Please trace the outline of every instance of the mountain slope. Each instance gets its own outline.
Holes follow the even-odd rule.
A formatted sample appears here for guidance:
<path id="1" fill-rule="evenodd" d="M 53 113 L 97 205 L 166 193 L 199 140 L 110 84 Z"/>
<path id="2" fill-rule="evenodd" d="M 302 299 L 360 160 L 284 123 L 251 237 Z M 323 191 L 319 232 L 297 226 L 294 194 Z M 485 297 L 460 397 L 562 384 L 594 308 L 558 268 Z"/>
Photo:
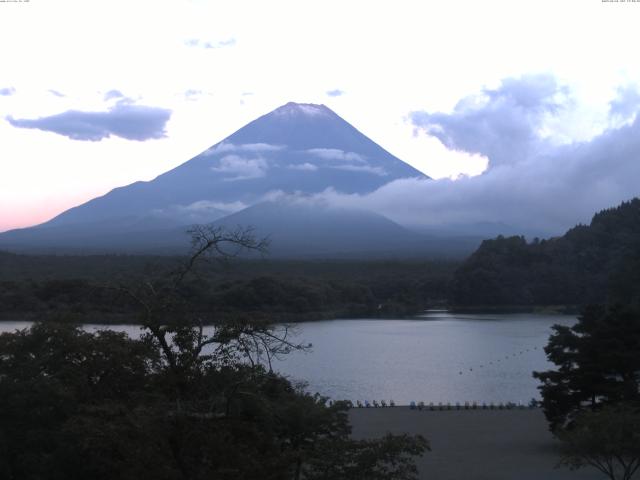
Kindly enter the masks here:
<path id="1" fill-rule="evenodd" d="M 299 252 L 304 255 L 369 251 L 388 251 L 419 244 L 418 236 L 379 216 L 360 212 L 348 221 L 346 212 L 328 214 L 325 210 L 316 208 L 301 213 L 299 208 L 281 208 L 278 214 L 273 213 L 273 204 L 263 202 L 289 194 L 305 197 L 330 189 L 349 194 L 366 194 L 395 179 L 425 176 L 380 147 L 324 105 L 289 103 L 257 119 L 194 158 L 148 182 L 138 182 L 119 188 L 67 211 L 39 226 L 0 233 L 0 247 L 16 251 L 65 252 L 182 252 L 188 243 L 185 232 L 189 226 L 198 223 L 209 223 L 233 215 L 225 221 L 260 226 L 261 230 L 275 235 L 283 253 Z M 366 242 L 379 226 L 385 233 L 369 249 Z M 350 239 L 345 236 L 348 230 L 354 233 Z M 357 225 L 362 233 L 354 232 Z M 310 237 L 302 235 L 314 231 Z"/>
<path id="2" fill-rule="evenodd" d="M 428 242 L 426 237 L 413 233 L 382 216 L 368 211 L 340 209 L 300 202 L 277 201 L 260 203 L 237 213 L 216 221 L 215 225 L 230 228 L 245 225 L 252 225 L 257 236 L 270 238 L 271 244 L 269 251 L 270 256 L 285 257 L 308 256 L 365 256 L 376 255 L 405 257 L 419 252 L 424 254 Z"/>
<path id="3" fill-rule="evenodd" d="M 189 223 L 210 221 L 261 201 L 266 194 L 273 191 L 315 193 L 331 188 L 344 193 L 368 193 L 394 179 L 410 177 L 424 177 L 424 175 L 395 157 L 373 142 L 325 106 L 319 105 L 289 103 L 250 123 L 226 139 L 185 163 L 149 182 L 137 182 L 128 186 L 115 189 L 107 194 L 64 212 L 44 225 L 50 226 L 78 224 L 90 221 L 116 222 L 125 215 Z"/>

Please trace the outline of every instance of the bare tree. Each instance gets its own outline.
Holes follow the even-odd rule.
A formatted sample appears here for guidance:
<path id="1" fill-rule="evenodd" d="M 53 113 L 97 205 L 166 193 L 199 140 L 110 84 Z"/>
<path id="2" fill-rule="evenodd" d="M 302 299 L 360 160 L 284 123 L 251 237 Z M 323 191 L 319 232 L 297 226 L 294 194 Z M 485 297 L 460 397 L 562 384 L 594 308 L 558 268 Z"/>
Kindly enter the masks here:
<path id="1" fill-rule="evenodd" d="M 177 398 L 181 398 L 181 379 L 187 378 L 205 364 L 213 362 L 220 365 L 246 360 L 252 367 L 262 363 L 270 372 L 273 368 L 272 360 L 292 351 L 310 347 L 291 341 L 290 327 L 283 325 L 275 325 L 249 321 L 226 321 L 221 323 L 205 321 L 200 312 L 195 312 L 184 298 L 182 290 L 185 281 L 193 274 L 198 263 L 208 260 L 225 262 L 247 251 L 265 255 L 269 244 L 268 238 L 257 238 L 252 228 L 237 228 L 232 230 L 208 225 L 198 225 L 190 229 L 191 239 L 191 252 L 181 265 L 164 277 L 148 279 L 134 285 L 123 285 L 118 288 L 133 299 L 140 306 L 142 327 L 145 331 L 143 337 L 158 345 L 168 368 L 176 377 Z M 209 331 L 205 333 L 205 325 Z"/>

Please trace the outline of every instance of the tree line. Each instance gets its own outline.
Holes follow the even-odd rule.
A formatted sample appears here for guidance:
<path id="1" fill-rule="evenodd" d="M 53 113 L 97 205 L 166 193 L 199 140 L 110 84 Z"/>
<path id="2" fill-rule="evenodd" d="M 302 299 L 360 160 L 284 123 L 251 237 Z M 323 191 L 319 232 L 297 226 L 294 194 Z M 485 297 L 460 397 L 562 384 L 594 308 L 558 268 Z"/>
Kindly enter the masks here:
<path id="1" fill-rule="evenodd" d="M 234 259 L 224 264 L 203 262 L 195 266 L 193 275 L 181 284 L 182 294 L 189 299 L 192 308 L 211 318 L 231 318 L 239 314 L 277 321 L 299 321 L 343 317 L 414 314 L 435 303 L 441 304 L 446 301 L 449 286 L 456 264 L 447 262 L 419 261 L 291 261 L 248 260 Z M 77 257 L 39 257 L 41 264 L 33 263 L 33 257 L 5 254 L 4 261 L 7 267 L 0 275 L 0 318 L 14 319 L 31 318 L 100 323 L 135 322 L 136 304 L 114 286 L 132 279 L 142 280 L 148 275 L 157 276 L 176 268 L 180 260 L 174 257 L 136 257 L 102 256 L 85 258 L 84 267 Z M 7 273 L 18 269 L 21 273 L 12 277 Z"/>
<path id="2" fill-rule="evenodd" d="M 535 239 L 529 242 L 522 236 L 506 237 L 500 236 L 492 240 L 486 240 L 456 271 L 451 286 L 451 300 L 454 305 L 496 306 L 505 305 L 567 305 L 582 306 L 592 303 L 622 303 L 630 305 L 640 305 L 640 199 L 636 198 L 611 209 L 604 210 L 596 214 L 589 225 L 578 225 L 559 237 L 546 240 Z"/>

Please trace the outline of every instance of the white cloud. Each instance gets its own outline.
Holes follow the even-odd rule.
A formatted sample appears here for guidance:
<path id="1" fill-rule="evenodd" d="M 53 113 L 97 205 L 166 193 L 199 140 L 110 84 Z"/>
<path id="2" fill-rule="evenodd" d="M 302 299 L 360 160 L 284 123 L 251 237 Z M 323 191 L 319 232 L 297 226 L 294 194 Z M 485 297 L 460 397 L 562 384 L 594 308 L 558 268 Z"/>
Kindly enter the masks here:
<path id="1" fill-rule="evenodd" d="M 306 152 L 319 158 L 326 160 L 330 160 L 346 162 L 353 163 L 366 163 L 366 160 L 360 155 L 356 153 L 352 152 L 346 152 L 342 150 L 338 149 L 328 148 L 315 148 L 306 150 Z"/>
<path id="2" fill-rule="evenodd" d="M 373 174 L 380 176 L 389 175 L 384 168 L 377 166 L 371 166 L 363 156 L 354 152 L 349 152 L 338 149 L 330 148 L 314 148 L 304 151 L 307 153 L 329 162 L 329 167 L 335 169 L 347 171 L 361 172 Z"/>
<path id="3" fill-rule="evenodd" d="M 173 207 L 178 210 L 191 213 L 201 213 L 214 210 L 222 211 L 228 213 L 234 213 L 248 207 L 248 205 L 240 201 L 228 202 L 222 202 L 206 200 L 200 200 L 187 205 L 177 205 Z"/>
<path id="4" fill-rule="evenodd" d="M 292 170 L 307 171 L 317 171 L 318 169 L 319 168 L 315 165 L 307 162 L 300 164 L 291 164 L 287 166 L 287 168 Z"/>
<path id="5" fill-rule="evenodd" d="M 200 200 L 187 205 L 172 205 L 166 208 L 152 210 L 152 215 L 162 218 L 169 218 L 183 222 L 204 223 L 210 222 L 227 215 L 241 210 L 247 207 L 247 205 L 239 201 L 229 203 L 206 200 Z"/>
<path id="6" fill-rule="evenodd" d="M 273 152 L 285 150 L 287 147 L 284 145 L 276 145 L 264 143 L 239 144 L 237 145 L 229 142 L 221 142 L 204 152 L 203 155 L 208 156 L 231 152 L 249 152 L 254 153 L 269 152 Z"/>
<path id="7" fill-rule="evenodd" d="M 330 168 L 347 171 L 360 172 L 374 174 L 380 176 L 387 176 L 388 172 L 384 168 L 380 167 L 376 167 L 368 165 L 351 165 L 347 164 L 334 166 Z"/>
<path id="8" fill-rule="evenodd" d="M 268 168 L 267 162 L 262 157 L 250 158 L 243 157 L 233 154 L 224 156 L 220 159 L 217 166 L 210 167 L 212 171 L 232 175 L 229 177 L 225 177 L 224 181 L 235 181 L 264 177 Z"/>
<path id="9" fill-rule="evenodd" d="M 247 208 L 247 205 L 240 201 L 228 202 L 221 202 L 206 200 L 201 200 L 185 206 L 177 206 L 189 212 L 200 212 L 213 209 L 231 213 Z"/>
<path id="10" fill-rule="evenodd" d="M 236 38 L 230 38 L 223 40 L 203 40 L 195 38 L 191 38 L 184 42 L 186 46 L 191 47 L 198 47 L 206 49 L 214 49 L 234 46 L 236 43 Z"/>

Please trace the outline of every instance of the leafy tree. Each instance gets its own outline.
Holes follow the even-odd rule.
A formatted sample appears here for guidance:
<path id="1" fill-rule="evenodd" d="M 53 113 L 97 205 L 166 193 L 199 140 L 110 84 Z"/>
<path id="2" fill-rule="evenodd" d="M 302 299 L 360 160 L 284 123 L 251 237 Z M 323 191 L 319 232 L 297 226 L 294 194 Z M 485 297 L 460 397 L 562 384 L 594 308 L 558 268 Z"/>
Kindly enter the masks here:
<path id="1" fill-rule="evenodd" d="M 608 406 L 598 411 L 581 413 L 576 420 L 575 427 L 558 432 L 558 436 L 563 442 L 563 454 L 561 464 L 568 466 L 573 470 L 585 466 L 591 466 L 599 470 L 611 480 L 630 480 L 640 467 L 640 411 L 637 406 L 617 405 L 619 406 Z"/>
<path id="2" fill-rule="evenodd" d="M 595 305 L 584 309 L 577 323 L 571 327 L 556 325 L 545 349 L 548 359 L 556 365 L 558 369 L 532 374 L 543 383 L 539 388 L 543 398 L 542 405 L 552 431 L 568 426 L 585 410 L 596 410 L 602 405 L 624 402 L 640 402 L 640 312 L 620 307 L 603 308 Z"/>
<path id="3" fill-rule="evenodd" d="M 262 251 L 266 245 L 246 230 L 229 231 L 201 227 L 193 231 L 193 253 L 183 265 L 163 277 L 132 284 L 113 286 L 111 290 L 125 293 L 139 308 L 143 332 L 139 341 L 111 331 L 89 333 L 73 325 L 44 323 L 16 333 L 0 335 L 0 473 L 8 480 L 148 478 L 172 480 L 229 479 L 346 479 L 383 478 L 406 480 L 417 478 L 413 458 L 429 448 L 423 437 L 388 436 L 378 440 L 352 441 L 345 402 L 327 406 L 325 398 L 308 394 L 271 370 L 271 358 L 305 346 L 290 342 L 287 329 L 241 319 L 218 323 L 189 307 L 193 292 L 189 285 L 196 263 L 213 251 L 215 258 L 228 258 L 244 248 Z M 208 331 L 203 324 L 213 324 Z"/>

